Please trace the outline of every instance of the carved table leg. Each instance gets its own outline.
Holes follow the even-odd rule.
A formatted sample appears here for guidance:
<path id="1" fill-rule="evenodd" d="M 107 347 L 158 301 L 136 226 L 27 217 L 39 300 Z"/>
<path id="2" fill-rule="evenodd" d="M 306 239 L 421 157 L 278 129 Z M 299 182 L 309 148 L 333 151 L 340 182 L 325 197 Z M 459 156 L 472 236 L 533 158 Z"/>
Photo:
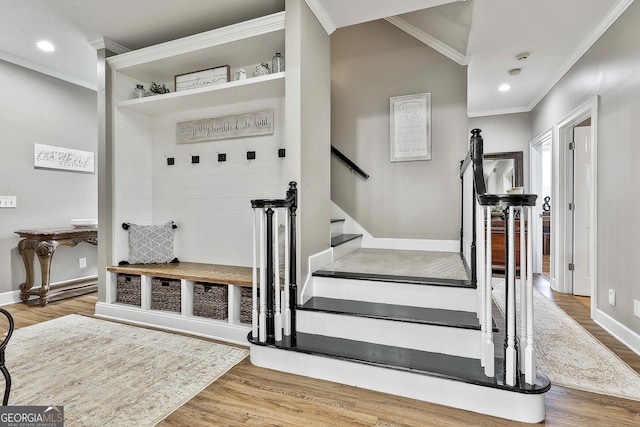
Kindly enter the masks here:
<path id="1" fill-rule="evenodd" d="M 40 305 L 45 306 L 48 302 L 48 294 L 50 286 L 50 267 L 53 254 L 58 244 L 54 239 L 50 241 L 42 241 L 37 245 L 36 252 L 40 263 L 42 279 L 40 294 Z"/>
<path id="2" fill-rule="evenodd" d="M 20 297 L 23 302 L 26 302 L 29 298 L 28 292 L 32 287 L 34 283 L 34 256 L 36 244 L 37 242 L 32 240 L 24 239 L 19 242 L 18 247 L 19 252 L 22 257 L 25 268 L 26 276 L 26 281 L 19 286 L 21 293 Z"/>

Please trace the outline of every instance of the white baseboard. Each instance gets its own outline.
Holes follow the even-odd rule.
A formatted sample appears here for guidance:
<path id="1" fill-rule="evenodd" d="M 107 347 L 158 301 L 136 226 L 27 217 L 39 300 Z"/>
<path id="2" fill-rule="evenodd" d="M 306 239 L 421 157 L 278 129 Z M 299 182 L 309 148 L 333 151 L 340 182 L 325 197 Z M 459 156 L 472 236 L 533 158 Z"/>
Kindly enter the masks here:
<path id="1" fill-rule="evenodd" d="M 602 311 L 596 309 L 594 321 L 626 346 L 640 356 L 640 335 Z"/>
<path id="2" fill-rule="evenodd" d="M 303 304 L 313 296 L 313 286 L 312 273 L 317 270 L 330 263 L 333 262 L 333 249 L 330 248 L 310 256 L 308 259 L 308 273 L 304 283 L 302 289 L 299 293 L 298 298 L 300 304 Z"/>
<path id="3" fill-rule="evenodd" d="M 460 248 L 460 242 L 456 240 L 409 239 L 393 238 L 378 238 L 373 236 L 338 206 L 332 202 L 332 217 L 338 219 L 346 219 L 343 228 L 343 232 L 349 234 L 362 234 L 362 248 L 386 249 L 409 250 L 436 251 L 443 252 L 459 252 Z"/>
<path id="4" fill-rule="evenodd" d="M 0 306 L 2 306 L 19 302 L 21 302 L 20 295 L 20 290 L 14 290 L 16 291 L 12 291 L 1 293 L 0 294 Z"/>

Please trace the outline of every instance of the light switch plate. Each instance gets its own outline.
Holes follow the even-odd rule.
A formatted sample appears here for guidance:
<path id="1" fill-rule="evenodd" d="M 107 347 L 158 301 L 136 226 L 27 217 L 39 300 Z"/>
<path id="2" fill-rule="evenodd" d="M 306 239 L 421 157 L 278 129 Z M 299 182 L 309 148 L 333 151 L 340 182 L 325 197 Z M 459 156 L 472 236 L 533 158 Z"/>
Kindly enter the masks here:
<path id="1" fill-rule="evenodd" d="M 609 289 L 609 304 L 613 306 L 617 305 L 616 304 L 616 295 L 615 290 L 611 289 Z"/>
<path id="2" fill-rule="evenodd" d="M 640 317 L 640 301 L 638 300 L 634 300 L 634 314 L 636 317 Z"/>

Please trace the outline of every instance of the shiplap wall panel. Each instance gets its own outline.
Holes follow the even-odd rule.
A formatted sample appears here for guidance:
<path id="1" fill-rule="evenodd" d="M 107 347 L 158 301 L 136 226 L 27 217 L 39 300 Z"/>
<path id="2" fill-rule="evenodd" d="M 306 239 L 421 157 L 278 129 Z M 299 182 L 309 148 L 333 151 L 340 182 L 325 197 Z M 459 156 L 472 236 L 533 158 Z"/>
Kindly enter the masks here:
<path id="1" fill-rule="evenodd" d="M 249 266 L 252 259 L 252 213 L 250 200 L 257 198 L 283 198 L 287 188 L 287 159 L 278 159 L 277 148 L 286 148 L 284 137 L 284 98 L 272 98 L 264 100 L 164 115 L 153 120 L 152 190 L 153 196 L 153 223 L 162 223 L 173 219 L 178 225 L 175 236 L 175 255 L 185 261 Z M 175 127 L 178 122 L 257 111 L 266 108 L 274 108 L 274 134 L 270 135 L 186 144 L 176 144 Z M 256 151 L 256 160 L 246 161 L 247 150 Z M 227 162 L 217 162 L 217 153 L 226 153 Z M 200 164 L 191 164 L 191 155 L 200 156 Z M 175 158 L 175 165 L 167 166 L 166 157 Z"/>

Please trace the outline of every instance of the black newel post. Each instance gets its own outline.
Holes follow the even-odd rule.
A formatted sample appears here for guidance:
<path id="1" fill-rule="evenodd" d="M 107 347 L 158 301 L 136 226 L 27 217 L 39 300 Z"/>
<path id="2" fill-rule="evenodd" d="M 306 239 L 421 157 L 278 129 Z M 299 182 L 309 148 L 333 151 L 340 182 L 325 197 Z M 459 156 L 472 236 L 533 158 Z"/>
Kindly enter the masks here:
<path id="1" fill-rule="evenodd" d="M 290 263 L 289 267 L 290 287 L 290 295 L 289 299 L 291 318 L 290 317 L 291 327 L 291 333 L 290 338 L 291 342 L 291 346 L 295 347 L 297 339 L 296 322 L 297 292 L 296 245 L 296 221 L 297 199 L 297 183 L 292 181 L 289 185 L 290 187 L 287 193 L 287 199 L 291 201 L 289 209 L 289 243 Z"/>
<path id="2" fill-rule="evenodd" d="M 274 211 L 270 207 L 266 211 L 267 222 L 266 227 L 266 280 L 266 335 L 267 343 L 271 344 L 275 343 L 274 305 L 274 301 L 273 266 L 273 217 Z"/>

